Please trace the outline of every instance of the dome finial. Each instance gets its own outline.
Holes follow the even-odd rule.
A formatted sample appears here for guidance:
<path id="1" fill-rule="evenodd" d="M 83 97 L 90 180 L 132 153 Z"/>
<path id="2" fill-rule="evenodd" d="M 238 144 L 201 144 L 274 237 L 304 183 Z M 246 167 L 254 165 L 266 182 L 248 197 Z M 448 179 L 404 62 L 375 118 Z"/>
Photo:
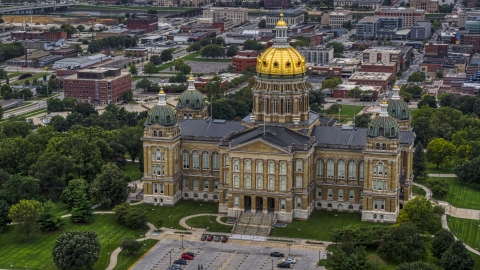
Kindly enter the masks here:
<path id="1" fill-rule="evenodd" d="M 283 19 L 284 15 L 283 14 L 283 8 L 281 8 L 280 11 L 279 18 L 280 16 L 279 20 L 276 25 L 278 27 L 286 27 L 287 25 L 285 21 Z"/>
<path id="2" fill-rule="evenodd" d="M 166 105 L 166 95 L 163 89 L 163 85 L 160 85 L 160 90 L 158 95 L 159 97 L 158 101 L 158 105 Z"/>
<path id="3" fill-rule="evenodd" d="M 189 80 L 194 80 L 193 74 L 191 69 L 190 74 Z"/>
<path id="4" fill-rule="evenodd" d="M 382 98 L 382 100 L 380 106 L 381 107 L 380 116 L 388 116 L 388 112 L 387 107 L 388 109 L 388 104 L 385 98 Z"/>
<path id="5" fill-rule="evenodd" d="M 399 92 L 400 90 L 398 85 L 396 85 L 398 84 L 394 85 L 393 90 L 392 100 L 398 100 L 400 99 Z"/>

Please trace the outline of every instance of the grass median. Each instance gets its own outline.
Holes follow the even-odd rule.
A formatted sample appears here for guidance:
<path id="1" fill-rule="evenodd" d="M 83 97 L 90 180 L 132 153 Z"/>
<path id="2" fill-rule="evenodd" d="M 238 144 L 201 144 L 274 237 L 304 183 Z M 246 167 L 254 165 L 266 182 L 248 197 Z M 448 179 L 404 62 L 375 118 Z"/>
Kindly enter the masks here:
<path id="1" fill-rule="evenodd" d="M 140 249 L 137 253 L 133 254 L 129 254 L 127 251 L 123 250 L 119 253 L 117 260 L 117 264 L 114 269 L 115 270 L 123 270 L 128 269 L 132 266 L 147 252 L 158 242 L 158 240 L 152 239 L 148 239 L 144 241 L 141 241 L 142 245 Z"/>
<path id="2" fill-rule="evenodd" d="M 217 222 L 216 220 L 216 216 L 197 216 L 199 217 L 194 217 L 189 219 L 186 221 L 187 225 L 197 228 L 209 228 L 208 231 L 212 232 L 231 233 L 233 226 L 224 225 Z"/>

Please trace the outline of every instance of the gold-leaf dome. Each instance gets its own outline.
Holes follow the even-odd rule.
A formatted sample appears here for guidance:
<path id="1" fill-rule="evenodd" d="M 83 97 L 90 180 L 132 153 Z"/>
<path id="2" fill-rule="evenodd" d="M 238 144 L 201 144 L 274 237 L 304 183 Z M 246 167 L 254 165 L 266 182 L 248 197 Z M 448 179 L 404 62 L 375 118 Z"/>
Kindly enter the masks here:
<path id="1" fill-rule="evenodd" d="M 306 74 L 306 70 L 305 59 L 295 48 L 289 46 L 287 47 L 278 47 L 272 46 L 266 50 L 258 57 L 256 71 L 264 75 L 302 75 Z"/>
<path id="2" fill-rule="evenodd" d="M 278 27 L 287 27 L 287 25 L 285 21 L 283 20 L 283 16 L 284 16 L 281 12 L 280 14 L 280 18 L 276 25 Z"/>

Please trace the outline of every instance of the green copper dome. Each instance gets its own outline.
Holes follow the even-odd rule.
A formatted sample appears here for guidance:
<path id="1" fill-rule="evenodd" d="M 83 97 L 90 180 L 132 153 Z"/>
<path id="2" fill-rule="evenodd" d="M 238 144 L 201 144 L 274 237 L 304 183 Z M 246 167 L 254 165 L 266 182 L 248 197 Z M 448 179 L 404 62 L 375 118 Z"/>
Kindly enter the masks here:
<path id="1" fill-rule="evenodd" d="M 381 111 L 380 115 L 376 116 L 370 123 L 368 127 L 368 136 L 372 137 L 376 137 L 381 136 L 388 138 L 398 138 L 399 132 L 399 127 L 396 121 L 393 117 L 389 116 L 387 110 L 387 102 L 384 100 L 381 105 Z"/>
<path id="2" fill-rule="evenodd" d="M 176 114 L 174 108 L 166 103 L 165 96 L 166 96 L 162 87 L 158 95 L 159 97 L 158 104 L 153 107 L 149 112 L 147 119 L 147 124 L 151 125 L 158 124 L 164 126 L 168 126 L 175 125 L 176 121 Z"/>
<path id="3" fill-rule="evenodd" d="M 200 109 L 204 108 L 205 104 L 204 98 L 200 91 L 196 90 L 194 84 L 195 80 L 194 79 L 193 74 L 190 74 L 190 78 L 188 80 L 188 89 L 183 92 L 182 93 L 179 98 L 176 107 L 178 109 L 188 108 L 195 109 Z"/>
<path id="4" fill-rule="evenodd" d="M 410 113 L 409 108 L 406 102 L 401 99 L 399 95 L 399 86 L 395 84 L 393 91 L 392 100 L 391 98 L 388 102 L 388 115 L 389 115 L 394 118 L 400 120 L 406 120 L 410 119 Z"/>

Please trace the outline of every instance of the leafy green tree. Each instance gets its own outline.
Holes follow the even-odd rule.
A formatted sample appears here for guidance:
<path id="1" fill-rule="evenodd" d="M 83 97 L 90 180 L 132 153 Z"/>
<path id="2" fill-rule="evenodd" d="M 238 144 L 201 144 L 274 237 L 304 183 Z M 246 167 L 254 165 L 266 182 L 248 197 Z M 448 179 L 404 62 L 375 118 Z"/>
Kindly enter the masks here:
<path id="1" fill-rule="evenodd" d="M 164 222 L 162 218 L 160 217 L 158 217 L 155 221 L 154 225 L 157 229 L 157 230 L 162 227 Z"/>
<path id="2" fill-rule="evenodd" d="M 372 114 L 370 113 L 364 113 L 360 115 L 355 115 L 355 125 L 356 127 L 360 127 L 367 128 L 369 124 L 372 119 L 371 118 Z"/>
<path id="3" fill-rule="evenodd" d="M 152 55 L 150 58 L 150 62 L 151 62 L 156 65 L 158 65 L 162 64 L 162 60 L 160 56 L 158 55 Z"/>
<path id="4" fill-rule="evenodd" d="M 65 23 L 60 26 L 60 29 L 66 32 L 68 37 L 73 37 L 71 36 L 77 32 L 77 28 L 76 30 L 72 25 Z"/>
<path id="5" fill-rule="evenodd" d="M 120 223 L 125 224 L 126 217 L 129 212 L 130 212 L 132 208 L 129 203 L 124 202 L 117 205 L 113 208 L 113 210 L 117 219 Z"/>
<path id="6" fill-rule="evenodd" d="M 191 51 L 195 52 L 201 50 L 202 46 L 200 43 L 201 42 L 194 42 L 194 43 L 190 45 L 187 49 L 189 49 L 189 51 Z"/>
<path id="7" fill-rule="evenodd" d="M 173 58 L 172 51 L 169 49 L 167 49 L 162 51 L 160 56 L 162 61 L 163 62 L 167 62 L 172 60 Z"/>
<path id="8" fill-rule="evenodd" d="M 180 71 L 181 66 L 185 65 L 185 63 L 183 59 L 179 59 L 175 61 L 175 66 L 174 64 L 175 70 L 176 71 Z"/>
<path id="9" fill-rule="evenodd" d="M 73 166 L 70 159 L 68 157 L 59 155 L 53 152 L 43 154 L 38 158 L 36 163 L 31 167 L 31 171 L 35 177 L 40 180 L 40 185 L 41 189 L 46 190 L 55 190 L 59 188 L 64 188 L 66 185 L 66 181 L 69 180 L 69 174 L 71 171 Z"/>
<path id="10" fill-rule="evenodd" d="M 367 253 L 364 246 L 359 246 L 355 247 L 355 244 L 349 230 L 345 230 L 342 239 L 341 244 L 333 248 L 332 252 L 327 253 L 327 265 L 328 269 L 337 270 L 343 270 L 348 269 L 350 270 L 373 269 L 373 267 L 367 260 Z"/>
<path id="11" fill-rule="evenodd" d="M 440 106 L 445 107 L 452 107 L 456 98 L 457 97 L 453 94 L 454 93 L 447 92 L 437 95 L 437 97 L 440 102 L 439 101 Z"/>
<path id="12" fill-rule="evenodd" d="M 12 205 L 8 217 L 10 219 L 16 224 L 15 229 L 18 233 L 26 235 L 26 241 L 29 241 L 29 236 L 39 230 L 39 226 L 37 222 L 40 215 L 43 211 L 43 207 L 41 203 L 37 201 L 33 200 L 21 200 L 16 204 Z"/>
<path id="13" fill-rule="evenodd" d="M 87 198 L 87 194 L 83 192 L 79 191 L 73 191 L 76 192 L 74 206 L 72 209 L 71 216 L 71 220 L 74 222 L 84 222 L 82 223 L 94 221 L 93 220 L 93 210 L 91 202 Z"/>
<path id="14" fill-rule="evenodd" d="M 322 84 L 322 89 L 330 89 L 331 92 L 333 92 L 333 89 L 339 85 L 343 83 L 343 81 L 339 78 L 335 77 L 331 77 L 324 80 Z"/>
<path id="15" fill-rule="evenodd" d="M 409 82 L 424 82 L 425 80 L 425 74 L 421 72 L 415 72 L 411 74 L 407 80 Z"/>
<path id="16" fill-rule="evenodd" d="M 437 106 L 436 102 L 435 97 L 427 94 L 423 96 L 421 100 L 417 105 L 418 108 L 420 108 L 424 106 L 428 106 L 432 108 L 437 108 Z"/>
<path id="17" fill-rule="evenodd" d="M 422 260 L 427 256 L 426 248 L 421 237 L 413 223 L 406 222 L 390 229 L 390 233 L 384 236 L 381 241 L 378 252 L 381 257 L 389 261 L 402 262 L 412 262 Z"/>
<path id="18" fill-rule="evenodd" d="M 420 97 L 422 92 L 423 92 L 422 88 L 418 86 L 414 85 L 406 88 L 405 87 L 405 91 L 411 94 L 413 98 L 414 97 Z"/>
<path id="19" fill-rule="evenodd" d="M 416 262 L 407 263 L 403 263 L 398 266 L 397 266 L 396 270 L 435 270 L 437 269 L 434 265 L 420 261 L 416 261 Z"/>
<path id="20" fill-rule="evenodd" d="M 455 239 L 453 235 L 449 230 L 445 229 L 441 229 L 435 234 L 430 250 L 431 251 L 433 256 L 439 259 L 441 259 L 442 256 L 449 248 L 455 241 Z"/>
<path id="21" fill-rule="evenodd" d="M 0 198 L 4 199 L 8 203 L 12 205 L 17 203 L 22 200 L 32 200 L 38 198 L 39 188 L 39 180 L 29 176 L 23 176 L 19 174 L 15 174 L 10 176 L 8 180 L 4 183 L 3 187 L 0 191 Z"/>
<path id="22" fill-rule="evenodd" d="M 124 146 L 129 154 L 133 163 L 139 155 L 141 151 L 142 147 L 142 143 L 141 138 L 143 135 L 143 128 L 139 126 L 133 127 L 128 127 L 124 126 L 118 130 L 117 142 Z M 133 179 L 136 180 L 138 179 Z"/>
<path id="23" fill-rule="evenodd" d="M 83 117 L 87 117 L 91 115 L 98 115 L 98 113 L 95 108 L 91 104 L 87 103 L 77 103 L 72 109 L 72 113 L 76 113 L 74 112 L 80 113 Z"/>
<path id="24" fill-rule="evenodd" d="M 133 91 L 131 90 L 127 90 L 123 92 L 121 96 L 122 99 L 126 101 L 130 101 L 133 100 Z"/>
<path id="25" fill-rule="evenodd" d="M 133 229 L 140 229 L 145 227 L 148 220 L 145 209 L 135 209 L 131 208 L 127 213 L 125 216 L 125 225 L 130 228 Z"/>
<path id="26" fill-rule="evenodd" d="M 91 193 L 93 198 L 105 206 L 112 206 L 125 201 L 129 194 L 127 181 L 124 172 L 114 163 L 108 163 L 102 166 L 102 172 L 96 176 L 90 187 Z"/>
<path id="27" fill-rule="evenodd" d="M 333 47 L 334 49 L 334 53 L 339 54 L 343 54 L 345 47 L 343 43 L 337 42 L 330 42 L 328 43 L 327 44 L 327 48 Z"/>
<path id="28" fill-rule="evenodd" d="M 73 207 L 78 199 L 83 196 L 83 194 L 87 195 L 89 187 L 87 182 L 85 180 L 81 179 L 74 179 L 69 182 L 67 186 L 64 190 L 61 195 L 62 202 L 63 202 L 71 207 Z"/>
<path id="29" fill-rule="evenodd" d="M 136 85 L 136 87 L 144 90 L 145 91 L 150 87 L 152 86 L 152 82 L 146 78 L 145 77 L 141 79 Z"/>
<path id="30" fill-rule="evenodd" d="M 436 72 L 436 77 L 439 78 L 443 78 L 443 73 L 441 72 Z"/>
<path id="31" fill-rule="evenodd" d="M 441 227 L 441 217 L 433 212 L 433 207 L 430 201 L 426 198 L 422 196 L 418 196 L 406 202 L 403 209 L 401 209 L 399 214 L 397 218 L 397 223 L 401 224 L 406 223 L 411 223 L 416 227 L 418 232 L 423 233 L 427 232 L 431 234 L 436 233 Z"/>
<path id="32" fill-rule="evenodd" d="M 462 162 L 463 163 L 458 164 L 453 168 L 453 172 L 457 175 L 458 180 L 462 181 L 465 185 L 465 183 L 470 183 L 479 184 L 480 182 L 480 157 L 477 157 L 471 160 Z"/>
<path id="33" fill-rule="evenodd" d="M 258 27 L 264 29 L 262 28 L 266 28 L 266 21 L 267 20 L 263 19 L 259 21 L 258 26 Z"/>
<path id="34" fill-rule="evenodd" d="M 229 46 L 226 52 L 226 56 L 228 57 L 232 57 L 236 55 L 238 50 L 239 50 L 238 46 L 236 45 L 232 45 L 230 46 Z"/>
<path id="35" fill-rule="evenodd" d="M 335 114 L 339 112 L 339 110 L 343 109 L 342 108 L 342 105 L 338 104 L 333 104 L 326 110 L 327 114 Z"/>
<path id="36" fill-rule="evenodd" d="M 424 149 L 421 142 L 419 142 L 416 146 L 415 148 L 412 167 L 413 167 L 413 173 L 415 177 L 415 179 L 424 179 L 426 175 L 426 169 L 427 169 Z"/>
<path id="37" fill-rule="evenodd" d="M 44 202 L 43 206 L 44 210 L 42 214 L 40 214 L 38 221 L 39 226 L 41 231 L 43 232 L 55 230 L 64 225 L 65 221 L 62 219 L 60 215 L 55 213 L 56 207 L 56 206 L 51 200 L 47 200 L 49 201 Z"/>
<path id="38" fill-rule="evenodd" d="M 203 57 L 210 58 L 215 58 L 224 57 L 225 55 L 225 49 L 219 45 L 215 44 L 209 44 L 211 45 L 207 45 L 202 48 L 201 56 Z"/>
<path id="39" fill-rule="evenodd" d="M 47 100 L 47 110 L 50 112 L 56 111 L 60 111 L 64 110 L 64 105 L 62 101 L 58 98 L 54 97 L 56 98 L 51 98 Z"/>
<path id="40" fill-rule="evenodd" d="M 445 270 L 473 270 L 475 262 L 471 255 L 469 253 L 462 241 L 457 240 L 450 246 L 446 252 L 444 252 L 441 258 L 441 264 Z"/>
<path id="41" fill-rule="evenodd" d="M 431 141 L 428 145 L 426 153 L 426 158 L 427 162 L 432 163 L 436 165 L 437 170 L 441 164 L 446 164 L 450 161 L 452 157 L 455 152 L 455 146 L 450 142 L 442 138 L 438 138 Z"/>
<path id="42" fill-rule="evenodd" d="M 70 231 L 59 236 L 56 240 L 52 253 L 56 267 L 61 270 L 76 269 L 82 269 L 84 266 L 87 269 L 94 269 L 94 264 L 99 258 L 99 254 L 101 246 L 96 232 L 92 232 L 88 231 L 84 232 L 74 231 Z"/>
<path id="43" fill-rule="evenodd" d="M 138 74 L 138 70 L 135 64 L 132 64 L 129 69 L 130 74 L 132 75 L 136 75 Z"/>
<path id="44" fill-rule="evenodd" d="M 138 252 L 140 249 L 142 245 L 141 243 L 137 241 L 132 237 L 128 237 L 124 238 L 120 246 L 120 247 L 122 250 L 126 250 L 130 255 L 132 255 Z"/>
<path id="45" fill-rule="evenodd" d="M 66 120 L 63 116 L 59 115 L 54 115 L 50 120 L 50 121 L 49 125 L 53 127 L 57 132 L 66 132 L 68 129 L 67 125 Z"/>
<path id="46" fill-rule="evenodd" d="M 10 209 L 10 205 L 4 200 L 0 200 L 0 232 L 2 232 L 4 226 L 5 226 L 12 221 L 11 220 L 8 216 Z"/>
<path id="47" fill-rule="evenodd" d="M 151 63 L 153 62 L 148 62 L 148 63 L 144 65 L 143 70 L 143 72 L 149 75 L 153 74 L 157 72 L 157 68 L 156 68 L 155 64 Z"/>
<path id="48" fill-rule="evenodd" d="M 443 199 L 448 194 L 449 190 L 449 186 L 445 179 L 431 178 L 429 178 L 427 181 L 428 185 L 432 192 L 435 197 L 438 198 Z"/>
<path id="49" fill-rule="evenodd" d="M 79 25 L 75 28 L 80 32 L 83 32 L 85 30 L 85 26 L 81 25 Z"/>
<path id="50" fill-rule="evenodd" d="M 178 74 L 174 76 L 169 78 L 169 83 L 182 83 L 187 81 L 187 77 L 183 72 L 179 72 Z"/>
<path id="51" fill-rule="evenodd" d="M 212 109 L 214 119 L 223 119 L 230 120 L 234 118 L 235 116 L 235 111 L 233 108 L 226 99 L 221 99 L 223 100 L 219 100 L 213 101 L 213 111 Z M 209 112 L 211 111 L 209 107 Z"/>
<path id="52" fill-rule="evenodd" d="M 255 41 L 248 39 L 243 43 L 244 50 L 250 50 L 259 51 L 263 51 L 265 48 L 266 47 L 257 41 Z"/>
<path id="53" fill-rule="evenodd" d="M 191 71 L 192 70 L 190 66 L 185 64 L 186 65 L 182 65 L 179 69 L 180 72 L 186 75 L 187 73 L 188 75 Z"/>

